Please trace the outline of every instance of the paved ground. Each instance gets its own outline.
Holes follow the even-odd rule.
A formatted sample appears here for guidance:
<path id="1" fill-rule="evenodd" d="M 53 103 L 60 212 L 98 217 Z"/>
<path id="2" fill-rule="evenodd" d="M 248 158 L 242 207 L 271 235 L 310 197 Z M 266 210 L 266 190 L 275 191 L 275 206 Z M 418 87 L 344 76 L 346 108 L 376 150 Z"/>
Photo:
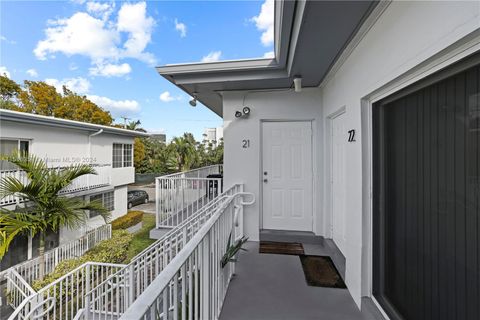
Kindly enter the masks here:
<path id="1" fill-rule="evenodd" d="M 258 254 L 258 242 L 248 242 L 245 247 L 248 251 L 240 253 L 239 260 L 236 266 L 236 273 L 229 287 L 219 320 L 288 320 L 317 319 L 340 320 L 370 320 L 374 318 L 361 312 L 357 307 L 347 289 L 312 287 L 307 285 L 304 276 L 299 257 L 290 255 Z M 327 248 L 318 245 L 304 244 L 305 254 L 324 255 L 329 253 Z"/>
<path id="2" fill-rule="evenodd" d="M 138 210 L 143 211 L 147 213 L 155 213 L 155 186 L 154 184 L 152 185 L 139 186 L 133 185 L 129 185 L 128 187 L 128 191 L 135 190 L 141 190 L 146 191 L 149 196 L 149 203 L 147 204 L 143 204 L 135 206 L 130 210 Z"/>

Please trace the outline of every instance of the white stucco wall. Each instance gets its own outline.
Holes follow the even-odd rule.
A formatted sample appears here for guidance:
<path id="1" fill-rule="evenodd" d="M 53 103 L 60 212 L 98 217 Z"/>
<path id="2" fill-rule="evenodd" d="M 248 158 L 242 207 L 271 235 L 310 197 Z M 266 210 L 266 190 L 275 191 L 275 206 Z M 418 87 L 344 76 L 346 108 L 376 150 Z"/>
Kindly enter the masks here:
<path id="1" fill-rule="evenodd" d="M 367 96 L 440 52 L 480 28 L 480 2 L 405 2 L 392 2 L 335 74 L 322 88 L 306 89 L 301 93 L 279 91 L 247 93 L 244 104 L 252 108 L 250 119 L 236 119 L 233 113 L 241 108 L 245 92 L 225 92 L 223 105 L 225 153 L 224 160 L 226 186 L 236 183 L 245 183 L 245 191 L 254 192 L 258 199 L 255 205 L 245 208 L 245 231 L 252 241 L 258 239 L 261 203 L 260 192 L 261 173 L 260 120 L 297 119 L 314 119 L 315 189 L 316 196 L 314 212 L 316 222 L 314 231 L 318 235 L 329 236 L 330 223 L 325 184 L 329 175 L 328 167 L 324 165 L 328 150 L 325 144 L 327 117 L 341 108 L 346 108 L 345 119 L 347 130 L 356 129 L 356 142 L 346 144 L 346 250 L 346 283 L 356 303 L 360 306 L 362 296 L 370 294 L 370 280 L 367 270 L 371 261 L 365 247 L 369 224 L 362 211 L 364 205 L 362 195 L 364 183 L 362 176 L 364 152 L 362 145 L 362 122 L 361 101 Z M 242 139 L 250 139 L 250 149 L 242 148 Z"/>
<path id="2" fill-rule="evenodd" d="M 346 125 L 348 129 L 357 129 L 357 143 L 348 143 L 346 151 L 346 175 L 347 179 L 346 194 L 347 199 L 346 206 L 346 282 L 357 304 L 360 305 L 361 295 L 369 295 L 370 284 L 367 270 L 361 270 L 369 267 L 370 262 L 362 261 L 362 252 L 366 260 L 365 234 L 369 232 L 369 226 L 362 212 L 362 187 L 364 183 L 362 177 L 362 141 L 369 137 L 361 137 L 362 127 L 361 100 L 365 97 L 461 39 L 480 27 L 480 2 L 441 2 L 437 1 L 427 2 L 393 2 L 376 22 L 342 66 L 322 89 L 324 115 L 327 116 L 342 106 L 346 106 Z"/>
<path id="3" fill-rule="evenodd" d="M 287 91 L 261 92 L 248 93 L 245 99 L 245 104 L 251 108 L 250 118 L 242 119 L 235 118 L 234 114 L 242 105 L 245 92 L 227 92 L 223 94 L 224 98 L 223 112 L 224 120 L 224 139 L 225 143 L 224 164 L 224 176 L 225 186 L 229 187 L 235 183 L 245 183 L 245 191 L 254 193 L 257 200 L 254 205 L 245 207 L 244 212 L 245 231 L 250 240 L 259 240 L 261 201 L 260 195 L 261 181 L 261 164 L 260 160 L 261 154 L 260 144 L 261 140 L 261 120 L 312 120 L 314 152 L 314 171 L 318 172 L 322 166 L 322 148 L 319 148 L 322 134 L 322 114 L 321 101 L 318 89 L 305 89 L 302 93 L 296 93 L 291 90 Z M 316 196 L 321 186 L 320 175 L 316 173 L 314 181 L 314 192 Z M 250 148 L 242 148 L 242 142 L 245 138 L 250 140 Z M 319 207 L 321 198 L 317 196 L 314 206 L 314 211 Z M 322 224 L 316 223 L 317 231 L 321 234 L 320 228 Z"/>
<path id="4" fill-rule="evenodd" d="M 97 227 L 105 224 L 104 219 L 100 216 L 95 216 L 87 221 L 87 225 L 83 228 L 73 230 L 65 228 L 60 229 L 59 241 L 60 245 L 82 236 L 85 232 L 85 230 L 90 230 Z M 111 221 L 127 213 L 127 186 L 119 186 L 114 189 L 114 209 L 111 213 Z M 112 191 L 111 189 L 104 192 Z"/>
<path id="5" fill-rule="evenodd" d="M 88 131 L 14 122 L 1 120 L 0 125 L 0 138 L 22 139 L 30 141 L 29 149 L 31 154 L 34 154 L 47 161 L 48 165 L 52 167 L 61 166 L 66 166 L 79 163 L 91 163 L 112 166 L 112 153 L 113 143 L 126 143 L 133 144 L 134 138 L 130 137 L 106 133 L 91 137 L 89 147 L 89 136 L 92 132 Z M 115 208 L 112 212 L 112 220 L 127 213 L 127 185 L 134 182 L 135 169 L 133 167 L 113 168 L 104 172 L 110 173 L 110 186 L 98 189 L 94 189 L 73 194 L 83 196 L 110 191 L 115 188 L 114 194 Z M 60 234 L 60 244 L 64 243 L 81 236 L 86 228 L 75 230 L 61 229 Z M 98 216 L 88 220 L 87 230 L 104 223 L 103 218 Z"/>
<path id="6" fill-rule="evenodd" d="M 9 138 L 30 140 L 30 153 L 34 154 L 47 161 L 49 166 L 66 166 L 79 163 L 89 163 L 89 158 L 94 164 L 112 165 L 112 149 L 113 143 L 128 143 L 133 144 L 133 137 L 129 137 L 111 134 L 103 133 L 96 136 L 90 137 L 91 147 L 89 147 L 89 136 L 92 132 L 74 129 L 70 129 L 40 125 L 20 123 L 2 120 L 0 127 L 0 137 L 5 138 Z M 124 177 L 118 184 L 130 183 L 134 182 L 134 176 L 130 171 L 130 180 L 126 182 Z"/>

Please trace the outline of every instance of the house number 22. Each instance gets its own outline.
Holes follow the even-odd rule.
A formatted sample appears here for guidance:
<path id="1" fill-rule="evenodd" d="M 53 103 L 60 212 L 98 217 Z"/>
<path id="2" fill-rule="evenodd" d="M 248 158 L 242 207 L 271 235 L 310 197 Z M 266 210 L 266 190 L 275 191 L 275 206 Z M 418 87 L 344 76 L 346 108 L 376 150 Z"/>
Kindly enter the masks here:
<path id="1" fill-rule="evenodd" d="M 355 129 L 352 129 L 348 131 L 348 142 L 353 142 L 357 141 L 355 139 Z"/>
<path id="2" fill-rule="evenodd" d="M 249 139 L 246 139 L 242 140 L 242 147 L 245 148 L 249 148 L 250 146 L 250 141 Z"/>

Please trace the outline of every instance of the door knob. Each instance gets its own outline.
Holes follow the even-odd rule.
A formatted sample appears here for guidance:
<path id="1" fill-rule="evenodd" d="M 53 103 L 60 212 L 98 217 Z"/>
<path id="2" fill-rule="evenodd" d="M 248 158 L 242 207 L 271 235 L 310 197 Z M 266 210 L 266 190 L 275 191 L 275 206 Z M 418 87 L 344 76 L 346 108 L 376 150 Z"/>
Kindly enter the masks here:
<path id="1" fill-rule="evenodd" d="M 268 182 L 268 179 L 263 179 L 263 182 L 266 183 Z"/>

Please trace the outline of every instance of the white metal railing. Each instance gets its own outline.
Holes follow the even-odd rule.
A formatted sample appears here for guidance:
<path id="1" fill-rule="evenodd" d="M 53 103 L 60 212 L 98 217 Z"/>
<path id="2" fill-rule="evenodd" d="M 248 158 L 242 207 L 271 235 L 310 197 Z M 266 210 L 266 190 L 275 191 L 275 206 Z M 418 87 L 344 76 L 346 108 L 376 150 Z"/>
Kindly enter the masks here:
<path id="1" fill-rule="evenodd" d="M 106 186 L 111 185 L 111 164 L 105 165 L 92 165 L 96 172 L 96 175 L 90 174 L 79 177 L 66 187 L 59 192 L 61 194 L 66 194 L 74 192 L 89 190 Z M 7 177 L 14 177 L 24 184 L 28 184 L 28 179 L 26 173 L 20 170 L 4 170 L 0 172 L 0 181 Z M 11 195 L 0 199 L 0 205 L 5 205 L 18 204 L 23 202 L 24 200 L 14 195 Z M 50 168 L 53 170 L 57 170 L 62 168 Z"/>
<path id="2" fill-rule="evenodd" d="M 54 319 L 58 320 L 69 319 L 73 319 L 77 314 L 79 310 L 84 308 L 86 294 L 92 288 L 106 279 L 118 270 L 124 267 L 125 265 L 104 263 L 87 262 L 74 270 L 56 280 L 25 299 L 8 319 L 10 320 L 19 319 L 48 319 Z"/>
<path id="3" fill-rule="evenodd" d="M 26 185 L 28 181 L 26 173 L 24 171 L 16 170 L 4 170 L 0 171 L 0 181 L 3 180 L 8 177 L 12 177 L 17 179 L 18 180 L 24 185 Z M 24 201 L 22 199 L 14 195 L 10 195 L 8 196 L 0 199 L 0 205 L 6 205 L 19 203 Z"/>
<path id="4" fill-rule="evenodd" d="M 228 287 L 229 283 L 235 267 L 233 261 L 222 268 L 221 261 L 227 249 L 229 239 L 238 239 L 244 235 L 236 228 L 242 223 L 239 218 L 241 214 L 239 209 L 243 206 L 254 202 L 253 194 L 249 194 L 253 200 L 248 203 L 243 202 L 235 203 L 235 195 L 245 195 L 245 193 L 239 193 L 230 197 L 220 206 L 215 209 L 208 220 L 183 247 L 164 269 L 160 274 L 123 315 L 120 319 L 143 319 L 147 320 L 156 319 L 166 320 L 171 319 L 218 319 Z"/>
<path id="5" fill-rule="evenodd" d="M 102 187 L 107 186 L 111 184 L 111 177 L 112 167 L 109 163 L 108 165 L 91 165 L 95 170 L 97 174 L 96 175 L 90 174 L 81 176 L 76 179 L 69 185 L 63 189 L 60 193 L 66 194 L 67 193 L 89 190 Z"/>
<path id="6" fill-rule="evenodd" d="M 13 269 L 6 275 L 7 279 L 7 293 L 6 297 L 7 299 L 7 303 L 14 309 L 18 307 L 25 299 L 33 294 L 35 294 L 35 290 L 28 284 L 18 272 Z"/>
<path id="7" fill-rule="evenodd" d="M 51 273 L 61 261 L 78 257 L 82 255 L 101 241 L 111 238 L 111 224 L 106 224 L 89 231 L 83 236 L 46 252 L 44 256 L 44 270 L 45 274 Z M 40 266 L 40 257 L 36 257 L 16 265 L 4 271 L 0 272 L 0 282 L 11 270 L 15 270 L 27 283 L 31 284 L 39 278 Z M 10 280 L 7 276 L 7 284 Z"/>
<path id="8" fill-rule="evenodd" d="M 215 174 L 219 174 L 223 172 L 223 165 L 213 165 L 189 171 L 172 174 L 156 178 L 156 227 L 172 227 L 176 226 L 223 192 L 223 182 L 221 178 L 206 178 L 210 175 Z"/>
<path id="9" fill-rule="evenodd" d="M 158 240 L 133 259 L 125 268 L 121 270 L 92 290 L 87 300 L 91 302 L 85 311 L 87 319 L 101 319 L 100 315 L 105 315 L 111 317 L 117 317 L 124 313 L 135 300 L 148 288 L 151 283 L 169 264 L 188 242 L 218 209 L 224 206 L 226 202 L 231 202 L 232 197 L 242 191 L 242 185 L 236 185 L 226 190 L 223 194 L 176 227 L 169 231 L 165 236 Z"/>

